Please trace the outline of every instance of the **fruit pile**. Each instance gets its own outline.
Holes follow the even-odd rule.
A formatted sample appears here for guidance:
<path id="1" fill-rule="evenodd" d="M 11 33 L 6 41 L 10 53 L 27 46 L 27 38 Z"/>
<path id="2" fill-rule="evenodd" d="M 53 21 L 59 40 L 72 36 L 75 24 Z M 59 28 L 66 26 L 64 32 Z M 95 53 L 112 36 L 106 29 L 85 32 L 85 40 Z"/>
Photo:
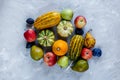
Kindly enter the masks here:
<path id="1" fill-rule="evenodd" d="M 77 16 L 74 21 L 74 26 L 71 22 L 73 15 L 73 11 L 70 9 L 65 9 L 60 12 L 54 11 L 53 11 L 46 13 L 38 17 L 35 21 L 31 18 L 29 18 L 26 20 L 27 24 L 33 26 L 28 29 L 28 30 L 24 32 L 24 37 L 26 40 L 27 41 L 26 48 L 31 48 L 30 51 L 31 58 L 36 61 L 37 61 L 43 58 L 45 64 L 49 66 L 52 66 L 56 64 L 56 63 L 62 68 L 67 68 L 69 65 L 69 61 L 73 62 L 71 66 L 70 66 L 72 70 L 79 72 L 83 72 L 87 70 L 88 70 L 89 67 L 88 60 L 92 58 L 92 56 L 96 56 L 100 57 L 102 54 L 102 53 L 101 49 L 97 48 L 94 48 L 96 41 L 96 39 L 92 36 L 91 31 L 93 30 L 89 30 L 86 34 L 85 37 L 82 36 L 84 33 L 83 29 L 85 26 L 87 22 L 85 17 L 83 16 Z M 66 38 L 66 39 L 71 36 L 72 38 L 70 39 L 70 43 L 62 39 L 62 38 Z M 47 52 L 44 48 L 47 48 L 45 47 L 51 48 L 51 51 Z M 55 34 L 58 34 L 61 38 L 57 39 L 56 41 L 56 38 L 57 36 Z M 56 26 L 57 28 L 54 29 L 52 28 Z M 75 28 L 75 32 L 74 34 L 74 30 Z M 56 33 L 55 32 L 56 30 Z M 75 35 L 72 35 L 73 34 Z"/>

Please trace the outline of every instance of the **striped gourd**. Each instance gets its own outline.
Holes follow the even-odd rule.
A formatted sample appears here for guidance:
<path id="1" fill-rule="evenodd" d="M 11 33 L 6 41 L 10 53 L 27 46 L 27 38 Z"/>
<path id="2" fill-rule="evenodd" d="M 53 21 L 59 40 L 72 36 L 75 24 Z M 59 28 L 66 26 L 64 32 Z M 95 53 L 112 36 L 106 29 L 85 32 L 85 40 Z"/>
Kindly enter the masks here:
<path id="1" fill-rule="evenodd" d="M 53 27 L 55 26 L 60 22 L 61 18 L 60 13 L 59 12 L 51 11 L 53 12 L 49 12 L 42 15 L 37 18 L 34 23 L 34 27 L 39 30 L 40 30 Z"/>
<path id="2" fill-rule="evenodd" d="M 53 46 L 51 45 L 54 43 L 55 37 L 54 33 L 52 31 L 48 30 L 42 30 L 38 35 L 37 41 L 38 39 L 39 44 L 45 47 Z"/>
<path id="3" fill-rule="evenodd" d="M 84 38 L 80 35 L 74 35 L 71 40 L 70 43 L 69 53 L 68 53 L 71 60 L 75 60 L 80 56 L 81 52 L 84 42 Z"/>

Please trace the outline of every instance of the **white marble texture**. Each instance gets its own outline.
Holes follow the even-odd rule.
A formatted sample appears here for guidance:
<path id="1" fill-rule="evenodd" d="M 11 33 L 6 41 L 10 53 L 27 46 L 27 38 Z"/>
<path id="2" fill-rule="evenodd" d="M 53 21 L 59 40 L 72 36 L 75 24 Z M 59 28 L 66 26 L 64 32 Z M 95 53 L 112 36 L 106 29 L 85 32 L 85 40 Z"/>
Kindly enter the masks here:
<path id="1" fill-rule="evenodd" d="M 120 80 L 120 75 L 119 77 L 120 71 L 120 41 L 120 30 L 119 32 L 120 26 L 120 0 L 0 0 L 0 80 Z M 42 14 L 45 12 L 52 10 L 56 10 L 60 11 L 65 8 L 70 8 L 74 10 L 74 14 L 73 21 L 76 15 L 82 15 L 86 17 L 88 23 L 84 29 L 86 31 L 91 28 L 93 29 L 93 34 L 97 41 L 96 46 L 97 47 L 101 47 L 103 53 L 102 57 L 98 58 L 94 58 L 89 61 L 90 66 L 89 70 L 83 73 L 73 72 L 75 71 L 70 70 L 66 72 L 64 70 L 66 69 L 61 69 L 56 65 L 53 67 L 47 67 L 44 63 L 40 64 L 41 61 L 36 62 L 31 59 L 29 55 L 29 49 L 25 49 L 25 40 L 23 36 L 24 28 L 25 30 L 26 25 L 25 21 L 28 17 L 37 18 L 37 16 Z"/>

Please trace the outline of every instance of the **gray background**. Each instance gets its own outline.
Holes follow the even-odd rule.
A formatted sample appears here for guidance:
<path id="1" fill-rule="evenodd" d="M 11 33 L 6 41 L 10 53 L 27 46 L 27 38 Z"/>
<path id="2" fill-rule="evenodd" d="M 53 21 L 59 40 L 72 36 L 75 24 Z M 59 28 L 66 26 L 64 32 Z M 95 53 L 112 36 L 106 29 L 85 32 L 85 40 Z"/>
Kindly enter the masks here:
<path id="1" fill-rule="evenodd" d="M 119 73 L 120 75 L 120 58 L 119 60 L 120 54 L 120 34 L 119 30 L 120 24 L 120 5 L 119 7 L 120 0 L 0 0 L 0 80 L 120 80 Z M 96 46 L 94 47 L 99 47 L 102 49 L 103 53 L 102 57 L 98 58 L 93 57 L 89 62 L 90 67 L 89 70 L 83 73 L 80 73 L 69 70 L 67 72 L 63 69 L 59 68 L 58 65 L 56 65 L 52 67 L 47 67 L 43 62 L 42 64 L 42 60 L 36 62 L 32 60 L 29 54 L 29 49 L 25 48 L 26 43 L 23 34 L 26 28 L 26 22 L 25 22 L 28 17 L 31 17 L 35 19 L 40 15 L 48 11 L 55 10 L 60 11 L 65 8 L 69 8 L 73 9 L 74 13 L 73 22 L 77 15 L 81 15 L 85 16 L 87 20 L 87 24 L 84 29 L 86 33 L 91 27 L 93 30 L 92 34 L 93 34 L 97 41 Z"/>

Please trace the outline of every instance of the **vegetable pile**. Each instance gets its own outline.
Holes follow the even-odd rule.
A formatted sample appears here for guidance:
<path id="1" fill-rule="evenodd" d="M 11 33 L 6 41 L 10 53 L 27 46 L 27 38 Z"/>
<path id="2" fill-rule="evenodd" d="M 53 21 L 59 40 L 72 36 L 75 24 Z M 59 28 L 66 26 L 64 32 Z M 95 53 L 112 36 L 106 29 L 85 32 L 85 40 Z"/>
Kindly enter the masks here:
<path id="1" fill-rule="evenodd" d="M 31 27 L 29 27 L 29 29 L 24 32 L 24 37 L 27 43 L 26 46 L 26 48 L 30 48 L 30 55 L 33 60 L 38 61 L 43 58 L 44 62 L 47 66 L 53 66 L 57 63 L 61 68 L 66 68 L 69 66 L 70 66 L 72 70 L 79 72 L 83 72 L 89 69 L 89 65 L 88 60 L 89 60 L 94 56 L 100 57 L 102 54 L 102 52 L 100 48 L 94 48 L 95 44 L 96 44 L 96 40 L 92 34 L 91 33 L 92 29 L 89 30 L 85 35 L 85 37 L 83 36 L 84 32 L 83 28 L 84 28 L 87 23 L 87 21 L 85 17 L 83 16 L 77 16 L 74 21 L 74 24 L 71 23 L 74 13 L 73 12 L 71 9 L 65 9 L 60 12 L 54 11 L 52 11 L 48 12 L 40 16 L 34 21 L 34 19 L 30 18 L 27 19 L 26 22 L 29 25 L 31 25 Z M 66 42 L 69 37 L 73 37 L 70 39 L 70 43 Z M 48 52 L 44 49 L 46 48 L 50 48 L 50 51 Z M 59 40 L 55 38 L 58 36 L 60 36 Z M 72 62 L 72 65 L 68 65 L 71 64 L 68 62 Z M 66 38 L 66 40 L 63 40 L 63 38 Z M 56 27 L 54 30 L 53 27 Z M 73 34 L 75 35 L 72 35 Z"/>

